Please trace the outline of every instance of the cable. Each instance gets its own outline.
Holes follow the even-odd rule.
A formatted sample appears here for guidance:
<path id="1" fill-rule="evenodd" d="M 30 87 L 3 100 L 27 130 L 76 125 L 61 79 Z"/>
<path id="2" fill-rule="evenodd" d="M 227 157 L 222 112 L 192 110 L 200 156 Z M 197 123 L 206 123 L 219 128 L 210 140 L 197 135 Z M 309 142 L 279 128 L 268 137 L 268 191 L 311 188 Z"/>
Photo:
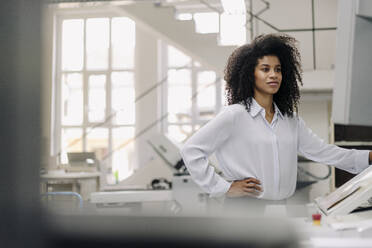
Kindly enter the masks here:
<path id="1" fill-rule="evenodd" d="M 322 177 L 317 176 L 308 171 L 303 168 L 302 169 L 299 165 L 298 168 L 299 172 L 304 174 L 317 180 L 317 181 L 324 180 L 330 177 L 331 175 L 331 167 L 327 165 L 324 166 L 327 166 L 328 170 L 328 172 L 326 176 Z"/>

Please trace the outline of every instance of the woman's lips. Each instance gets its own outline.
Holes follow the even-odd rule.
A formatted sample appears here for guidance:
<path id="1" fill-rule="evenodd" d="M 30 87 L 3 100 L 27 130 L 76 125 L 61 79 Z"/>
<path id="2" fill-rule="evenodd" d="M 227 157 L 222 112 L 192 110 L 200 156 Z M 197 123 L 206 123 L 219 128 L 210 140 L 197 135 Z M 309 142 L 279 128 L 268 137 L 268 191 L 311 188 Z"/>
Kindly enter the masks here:
<path id="1" fill-rule="evenodd" d="M 280 84 L 277 82 L 269 82 L 267 83 L 271 86 L 277 86 Z"/>

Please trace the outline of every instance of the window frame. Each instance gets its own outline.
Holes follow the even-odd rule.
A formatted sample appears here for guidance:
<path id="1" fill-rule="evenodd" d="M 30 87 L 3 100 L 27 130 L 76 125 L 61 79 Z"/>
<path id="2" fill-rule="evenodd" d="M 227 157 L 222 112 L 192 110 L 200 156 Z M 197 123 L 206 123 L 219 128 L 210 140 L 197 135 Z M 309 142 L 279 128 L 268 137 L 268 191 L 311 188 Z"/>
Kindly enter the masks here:
<path id="1" fill-rule="evenodd" d="M 135 120 L 130 124 L 114 124 L 110 118 L 114 112 L 112 108 L 112 89 L 111 74 L 114 72 L 129 72 L 135 74 L 134 61 L 132 68 L 112 69 L 112 18 L 118 18 L 123 17 L 132 19 L 109 8 L 104 8 L 98 9 L 94 8 L 78 9 L 59 9 L 55 10 L 54 21 L 54 36 L 53 63 L 52 98 L 51 121 L 52 125 L 51 132 L 51 155 L 56 157 L 56 165 L 61 164 L 62 160 L 61 157 L 63 149 L 62 144 L 62 131 L 71 128 L 80 128 L 82 131 L 82 151 L 86 151 L 87 147 L 88 129 L 97 126 L 108 130 L 107 159 L 105 159 L 106 168 L 113 168 L 113 156 L 111 155 L 114 150 L 113 143 L 113 129 L 123 127 L 130 127 L 135 129 Z M 108 65 L 107 69 L 99 70 L 88 70 L 86 67 L 87 63 L 86 42 L 86 24 L 89 18 L 109 18 L 109 32 Z M 63 21 L 70 19 L 83 19 L 84 23 L 83 54 L 83 68 L 80 70 L 63 70 L 62 65 L 62 29 Z M 83 123 L 80 125 L 62 125 L 62 80 L 63 74 L 74 73 L 82 73 L 83 105 Z M 106 75 L 106 81 L 105 86 L 106 102 L 104 122 L 89 122 L 88 117 L 88 84 L 90 75 Z M 133 80 L 133 88 L 135 91 L 135 83 Z"/>
<path id="2" fill-rule="evenodd" d="M 174 69 L 189 69 L 191 76 L 191 96 L 194 96 L 197 92 L 198 84 L 197 80 L 197 76 L 199 72 L 208 71 L 214 71 L 216 75 L 215 88 L 215 105 L 213 109 L 214 116 L 220 111 L 223 106 L 222 96 L 223 92 L 222 85 L 222 79 L 220 75 L 215 71 L 205 67 L 201 63 L 199 67 L 194 64 L 198 62 L 190 56 L 186 54 L 185 55 L 189 56 L 191 60 L 190 62 L 190 66 L 177 67 L 169 66 L 168 61 L 168 46 L 170 45 L 179 50 L 178 48 L 172 45 L 162 41 L 161 48 L 162 67 L 161 67 L 163 78 L 167 79 L 168 71 Z M 199 126 L 200 127 L 207 123 L 210 119 L 203 119 L 199 117 L 198 105 L 197 101 L 197 97 L 192 99 L 191 108 L 191 122 L 169 122 L 168 118 L 164 118 L 161 124 L 161 130 L 163 134 L 168 134 L 168 128 L 170 125 L 175 126 L 191 126 L 191 133 L 193 133 L 199 129 L 195 127 Z M 162 104 L 163 108 L 161 110 L 162 117 L 168 114 L 168 80 L 165 80 L 161 88 Z"/>

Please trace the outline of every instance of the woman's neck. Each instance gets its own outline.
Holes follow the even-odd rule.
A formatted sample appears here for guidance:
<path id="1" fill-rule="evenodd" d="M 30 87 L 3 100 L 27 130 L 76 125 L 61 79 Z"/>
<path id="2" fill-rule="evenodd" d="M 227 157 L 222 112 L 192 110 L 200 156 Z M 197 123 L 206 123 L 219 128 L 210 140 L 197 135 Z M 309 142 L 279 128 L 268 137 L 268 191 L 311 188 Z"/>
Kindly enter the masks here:
<path id="1" fill-rule="evenodd" d="M 259 105 L 264 108 L 266 113 L 274 113 L 273 102 L 273 95 L 268 95 L 256 94 L 255 93 L 254 98 Z"/>

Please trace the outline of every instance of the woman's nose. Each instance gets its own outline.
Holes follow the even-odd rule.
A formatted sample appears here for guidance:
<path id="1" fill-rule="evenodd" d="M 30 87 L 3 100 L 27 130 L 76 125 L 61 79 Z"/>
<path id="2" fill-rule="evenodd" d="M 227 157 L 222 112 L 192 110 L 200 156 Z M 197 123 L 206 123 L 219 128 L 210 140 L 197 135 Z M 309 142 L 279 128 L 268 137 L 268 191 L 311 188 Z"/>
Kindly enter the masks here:
<path id="1" fill-rule="evenodd" d="M 276 71 L 272 70 L 271 69 L 269 76 L 271 78 L 277 78 L 278 77 L 278 73 Z"/>

